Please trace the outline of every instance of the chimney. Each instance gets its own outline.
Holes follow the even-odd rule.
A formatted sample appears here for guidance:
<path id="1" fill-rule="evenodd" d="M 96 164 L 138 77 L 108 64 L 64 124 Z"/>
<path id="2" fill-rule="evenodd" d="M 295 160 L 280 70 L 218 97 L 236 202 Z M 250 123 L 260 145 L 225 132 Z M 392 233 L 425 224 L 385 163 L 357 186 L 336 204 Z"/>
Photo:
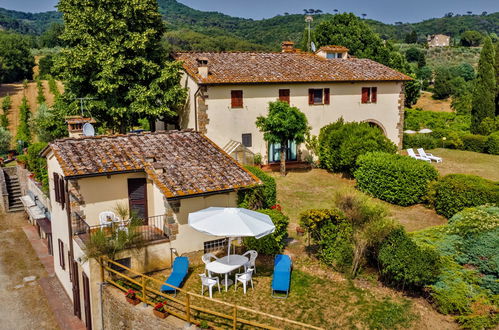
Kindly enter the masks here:
<path id="1" fill-rule="evenodd" d="M 197 58 L 198 74 L 204 79 L 208 78 L 209 71 L 208 62 L 208 58 L 204 57 L 200 57 L 202 58 Z"/>
<path id="2" fill-rule="evenodd" d="M 294 42 L 290 41 L 283 41 L 281 44 L 282 48 L 282 52 L 285 53 L 291 53 L 295 51 L 294 46 Z"/>
<path id="3" fill-rule="evenodd" d="M 93 118 L 88 118 L 80 116 L 67 116 L 65 118 L 68 125 L 68 127 L 69 137 L 74 138 L 78 138 L 83 137 L 83 125 L 86 123 L 90 123 L 92 124 L 96 122 Z"/>

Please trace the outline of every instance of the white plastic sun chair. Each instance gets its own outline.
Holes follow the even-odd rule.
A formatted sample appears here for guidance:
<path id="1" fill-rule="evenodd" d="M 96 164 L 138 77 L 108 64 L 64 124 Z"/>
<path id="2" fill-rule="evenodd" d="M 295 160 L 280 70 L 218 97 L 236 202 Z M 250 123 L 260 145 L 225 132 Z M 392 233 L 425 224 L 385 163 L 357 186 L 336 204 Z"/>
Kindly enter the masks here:
<path id="1" fill-rule="evenodd" d="M 256 264 L 255 266 L 256 259 L 258 255 L 258 252 L 254 250 L 249 250 L 243 254 L 243 256 L 248 257 L 249 261 L 244 265 L 246 272 L 248 269 L 249 268 L 253 268 L 255 274 L 257 273 L 256 270 Z"/>
<path id="2" fill-rule="evenodd" d="M 218 258 L 212 253 L 207 253 L 202 256 L 202 260 L 205 265 L 205 266 L 213 260 L 211 259 L 217 260 Z M 211 272 L 209 271 L 207 271 L 208 276 L 211 276 Z"/>
<path id="3" fill-rule="evenodd" d="M 202 273 L 204 274 L 199 274 L 202 283 L 201 291 L 201 295 L 203 295 L 205 290 L 204 289 L 206 286 L 208 289 L 210 298 L 212 298 L 212 291 L 214 286 L 218 284 L 218 290 L 220 293 L 220 281 L 218 277 L 210 277 L 206 276 L 206 274 Z"/>
<path id="4" fill-rule="evenodd" d="M 417 150 L 420 156 L 423 157 L 428 158 L 428 159 L 436 161 L 437 163 L 441 163 L 443 158 L 435 156 L 430 153 L 426 153 L 423 148 L 418 148 Z"/>
<path id="5" fill-rule="evenodd" d="M 235 284 L 235 292 L 237 289 L 237 283 L 240 282 L 243 284 L 244 292 L 244 294 L 246 294 L 247 284 L 248 282 L 251 283 L 251 287 L 254 288 L 252 279 L 252 275 L 254 270 L 253 268 L 249 268 L 243 273 L 236 274 L 235 279 L 236 279 Z"/>
<path id="6" fill-rule="evenodd" d="M 116 222 L 120 220 L 119 219 L 116 215 L 116 214 L 110 211 L 100 212 L 99 217 L 100 225 L 103 226 L 111 226 L 112 222 Z"/>
<path id="7" fill-rule="evenodd" d="M 431 160 L 428 158 L 416 155 L 413 149 L 411 148 L 406 150 L 408 151 L 407 152 L 410 157 L 416 159 L 426 161 L 431 163 Z"/>

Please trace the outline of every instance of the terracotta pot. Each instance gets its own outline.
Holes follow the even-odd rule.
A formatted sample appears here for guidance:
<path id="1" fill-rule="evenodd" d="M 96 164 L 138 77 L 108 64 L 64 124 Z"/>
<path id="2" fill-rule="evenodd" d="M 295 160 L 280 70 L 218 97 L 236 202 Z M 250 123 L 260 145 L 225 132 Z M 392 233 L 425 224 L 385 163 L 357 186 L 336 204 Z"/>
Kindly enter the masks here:
<path id="1" fill-rule="evenodd" d="M 296 227 L 296 231 L 299 236 L 300 236 L 304 235 L 305 231 L 304 229 L 300 227 Z"/>
<path id="2" fill-rule="evenodd" d="M 164 312 L 156 310 L 157 309 L 153 309 L 153 311 L 154 315 L 158 317 L 159 318 L 163 319 L 167 317 L 168 316 L 168 312 L 164 311 Z"/>
<path id="3" fill-rule="evenodd" d="M 133 305 L 136 305 L 140 303 L 140 299 L 136 298 L 132 298 L 126 297 L 127 302 Z"/>

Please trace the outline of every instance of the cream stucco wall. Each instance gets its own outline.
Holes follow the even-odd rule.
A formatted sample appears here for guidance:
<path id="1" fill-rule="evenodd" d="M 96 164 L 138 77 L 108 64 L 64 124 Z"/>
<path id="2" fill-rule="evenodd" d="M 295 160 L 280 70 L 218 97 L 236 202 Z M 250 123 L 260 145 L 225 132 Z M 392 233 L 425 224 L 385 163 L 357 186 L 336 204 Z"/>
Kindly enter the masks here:
<path id="1" fill-rule="evenodd" d="M 268 103 L 277 100 L 279 89 L 290 89 L 290 104 L 299 108 L 306 116 L 312 129 L 310 134 L 317 135 L 322 127 L 337 120 L 342 117 L 347 121 L 372 121 L 382 125 L 387 137 L 397 145 L 399 144 L 399 124 L 400 120 L 399 105 L 399 99 L 403 86 L 401 82 L 355 82 L 351 83 L 319 83 L 297 84 L 270 84 L 207 86 L 207 111 L 208 119 L 206 136 L 222 147 L 230 140 L 241 141 L 244 133 L 252 133 L 252 145 L 251 150 L 255 153 L 260 153 L 265 157 L 267 153 L 267 145 L 255 124 L 256 118 L 261 115 L 266 115 L 268 111 Z M 308 92 L 309 88 L 330 88 L 330 105 L 308 105 Z M 361 87 L 377 87 L 377 103 L 361 104 Z M 231 90 L 242 90 L 244 107 L 236 109 L 231 108 Z M 194 120 L 190 120 L 187 126 L 182 128 L 194 128 Z M 191 95 L 195 90 L 191 88 Z"/>

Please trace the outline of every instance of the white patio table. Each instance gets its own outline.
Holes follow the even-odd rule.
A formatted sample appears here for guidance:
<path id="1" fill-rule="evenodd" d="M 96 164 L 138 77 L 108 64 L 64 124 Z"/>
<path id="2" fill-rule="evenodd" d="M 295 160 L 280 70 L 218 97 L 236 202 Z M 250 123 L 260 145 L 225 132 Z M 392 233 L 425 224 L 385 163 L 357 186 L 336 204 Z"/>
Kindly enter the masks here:
<path id="1" fill-rule="evenodd" d="M 222 283 L 225 287 L 226 291 L 228 290 L 228 286 L 234 282 L 228 278 L 228 274 L 233 271 L 241 267 L 250 260 L 246 257 L 239 255 L 234 254 L 229 256 L 225 256 L 209 263 L 206 265 L 206 269 L 210 272 L 221 274 L 225 274 L 225 278 Z"/>

